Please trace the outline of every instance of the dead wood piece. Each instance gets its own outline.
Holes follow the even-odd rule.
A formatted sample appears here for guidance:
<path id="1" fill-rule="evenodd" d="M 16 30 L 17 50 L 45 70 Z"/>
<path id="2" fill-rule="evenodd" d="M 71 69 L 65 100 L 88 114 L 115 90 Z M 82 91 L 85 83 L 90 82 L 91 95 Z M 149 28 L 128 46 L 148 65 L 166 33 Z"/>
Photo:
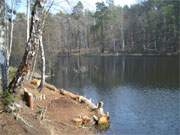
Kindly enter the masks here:
<path id="1" fill-rule="evenodd" d="M 73 121 L 74 122 L 76 126 L 80 127 L 85 126 L 90 126 L 94 125 L 94 120 L 91 118 L 87 116 L 81 116 L 77 118 L 74 118 Z"/>
<path id="2" fill-rule="evenodd" d="M 21 116 L 17 113 L 13 113 L 14 116 L 16 120 L 19 120 L 28 127 L 33 128 L 33 126 L 29 123 Z"/>
<path id="3" fill-rule="evenodd" d="M 60 93 L 71 98 L 80 102 L 80 103 L 84 103 L 88 105 L 91 109 L 94 109 L 98 107 L 96 105 L 92 103 L 93 102 L 85 97 L 78 95 L 72 93 L 64 90 L 62 89 L 61 88 Z"/>
<path id="4" fill-rule="evenodd" d="M 40 96 L 36 95 L 34 95 L 34 100 L 40 101 L 45 100 L 46 100 L 46 98 L 45 94 L 41 94 Z"/>
<path id="5" fill-rule="evenodd" d="M 54 91 L 58 91 L 58 89 L 54 86 L 47 83 L 46 82 L 45 87 L 48 88 L 50 90 Z"/>
<path id="6" fill-rule="evenodd" d="M 45 109 L 44 107 L 40 113 L 40 120 L 44 120 L 47 112 L 47 107 L 45 107 Z"/>
<path id="7" fill-rule="evenodd" d="M 71 98 L 75 100 L 80 99 L 78 98 L 79 96 L 70 92 L 66 91 L 62 89 L 60 89 L 60 94 L 64 95 Z"/>
<path id="8" fill-rule="evenodd" d="M 0 114 L 4 112 L 4 110 L 0 110 Z"/>
<path id="9" fill-rule="evenodd" d="M 74 118 L 72 121 L 74 122 L 76 126 L 81 126 L 82 124 L 82 119 L 80 118 Z"/>
<path id="10" fill-rule="evenodd" d="M 30 83 L 37 87 L 40 85 L 41 81 L 42 80 L 34 79 L 33 80 L 32 79 Z"/>
<path id="11" fill-rule="evenodd" d="M 24 92 L 24 99 L 26 103 L 27 106 L 31 108 L 32 111 L 34 106 L 34 101 L 33 94 L 27 91 L 27 89 L 25 89 Z"/>
<path id="12" fill-rule="evenodd" d="M 89 106 L 92 110 L 96 108 L 98 107 L 93 103 L 92 102 L 92 101 L 82 96 L 80 96 L 80 101 L 83 102 Z"/>

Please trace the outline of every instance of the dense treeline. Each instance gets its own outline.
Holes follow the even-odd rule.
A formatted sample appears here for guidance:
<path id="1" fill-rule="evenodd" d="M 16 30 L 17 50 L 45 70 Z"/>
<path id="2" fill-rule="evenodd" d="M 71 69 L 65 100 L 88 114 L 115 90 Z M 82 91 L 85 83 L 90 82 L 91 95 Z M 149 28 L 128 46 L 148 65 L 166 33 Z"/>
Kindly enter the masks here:
<path id="1" fill-rule="evenodd" d="M 78 2 L 76 6 L 74 6 L 71 14 L 66 14 L 62 12 L 55 14 L 50 14 L 46 22 L 45 30 L 44 35 L 44 44 L 47 55 L 51 54 L 52 56 L 57 54 L 61 52 L 65 52 L 69 54 L 74 53 L 84 53 L 86 52 L 95 54 L 98 53 L 156 53 L 160 54 L 169 53 L 177 53 L 179 50 L 179 27 L 180 17 L 179 13 L 180 5 L 180 0 L 150 0 L 139 3 L 131 6 L 120 7 L 113 4 L 113 0 L 109 0 L 109 2 L 105 3 L 96 3 L 96 11 L 92 12 L 84 10 L 82 2 Z M 16 17 L 15 28 L 14 33 L 14 50 L 19 50 L 13 52 L 19 55 L 25 50 L 22 50 L 26 38 L 24 33 L 26 33 L 26 15 L 18 13 Z"/>

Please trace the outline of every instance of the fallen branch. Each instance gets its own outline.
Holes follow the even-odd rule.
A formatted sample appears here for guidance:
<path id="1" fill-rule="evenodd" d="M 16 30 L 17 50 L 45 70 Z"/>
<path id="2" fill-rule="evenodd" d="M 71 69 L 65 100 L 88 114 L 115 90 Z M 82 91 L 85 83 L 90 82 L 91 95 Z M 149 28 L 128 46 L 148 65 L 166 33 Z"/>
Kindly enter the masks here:
<path id="1" fill-rule="evenodd" d="M 55 86 L 47 83 L 45 83 L 45 87 L 50 90 L 55 91 L 59 91 Z"/>
<path id="2" fill-rule="evenodd" d="M 20 120 L 20 121 L 24 123 L 22 124 L 24 124 L 28 127 L 32 128 L 34 127 L 30 124 L 22 117 L 17 113 L 13 113 L 14 116 L 16 120 Z"/>
<path id="3" fill-rule="evenodd" d="M 90 100 L 85 97 L 71 93 L 71 92 L 61 89 L 60 90 L 60 94 L 67 96 L 82 103 L 84 103 L 88 105 L 91 109 L 96 109 L 97 107 L 94 103 L 90 102 L 92 101 Z"/>
<path id="4" fill-rule="evenodd" d="M 4 110 L 0 110 L 0 114 L 4 112 Z"/>

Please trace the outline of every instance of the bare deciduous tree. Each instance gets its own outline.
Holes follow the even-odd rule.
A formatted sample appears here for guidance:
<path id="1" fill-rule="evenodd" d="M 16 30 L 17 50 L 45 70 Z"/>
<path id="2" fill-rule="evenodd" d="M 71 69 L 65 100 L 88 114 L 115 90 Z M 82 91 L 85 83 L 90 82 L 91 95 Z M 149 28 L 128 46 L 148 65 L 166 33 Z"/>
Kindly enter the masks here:
<path id="1" fill-rule="evenodd" d="M 31 19 L 30 36 L 27 43 L 26 42 L 25 52 L 21 63 L 17 71 L 15 76 L 9 85 L 9 90 L 13 89 L 12 90 L 14 93 L 15 91 L 15 89 L 22 84 L 22 83 L 25 79 L 25 78 L 29 72 L 31 72 L 32 67 L 33 59 L 35 56 L 37 52 L 38 51 L 36 51 L 38 47 L 40 42 L 39 42 L 42 36 L 42 31 L 43 25 L 41 16 L 42 18 L 43 14 L 43 9 L 44 1 L 42 0 L 36 0 L 32 10 Z"/>

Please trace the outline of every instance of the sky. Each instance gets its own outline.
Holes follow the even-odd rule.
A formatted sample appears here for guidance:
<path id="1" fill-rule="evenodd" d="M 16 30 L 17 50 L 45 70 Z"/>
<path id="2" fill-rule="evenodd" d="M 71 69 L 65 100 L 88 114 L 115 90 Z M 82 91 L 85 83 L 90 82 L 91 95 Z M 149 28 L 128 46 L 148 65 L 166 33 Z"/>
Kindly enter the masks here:
<path id="1" fill-rule="evenodd" d="M 80 0 L 69 0 L 69 4 L 66 2 L 60 2 L 60 0 L 55 0 L 55 5 L 59 5 L 58 6 L 63 8 L 61 9 L 70 10 L 71 10 L 74 5 L 76 5 L 76 3 Z M 81 1 L 83 4 L 85 9 L 89 9 L 90 10 L 95 11 L 96 7 L 95 3 L 96 4 L 98 2 L 102 2 L 102 1 L 106 2 L 106 0 L 81 0 Z M 114 4 L 116 5 L 123 6 L 127 5 L 129 6 L 136 3 L 137 0 L 114 0 Z M 65 1 L 67 0 L 63 0 Z M 69 5 L 70 3 L 70 7 Z"/>
<path id="2" fill-rule="evenodd" d="M 60 10 L 68 13 L 72 11 L 73 6 L 75 6 L 79 0 L 59 0 L 54 0 L 54 5 L 51 9 L 51 13 L 52 12 L 56 13 L 60 11 Z M 89 9 L 90 10 L 95 11 L 96 8 L 95 3 L 98 2 L 102 2 L 102 1 L 106 2 L 106 0 L 80 0 L 83 4 L 85 9 Z M 116 5 L 123 6 L 127 5 L 129 6 L 136 3 L 137 0 L 114 0 L 114 4 Z M 17 11 L 20 12 L 25 12 L 26 10 L 26 0 L 15 0 L 17 1 L 21 1 L 21 3 L 19 3 L 16 7 Z M 8 0 L 9 2 L 12 0 Z M 50 2 L 53 0 L 49 0 Z M 70 2 L 68 3 L 67 1 L 68 1 Z"/>

